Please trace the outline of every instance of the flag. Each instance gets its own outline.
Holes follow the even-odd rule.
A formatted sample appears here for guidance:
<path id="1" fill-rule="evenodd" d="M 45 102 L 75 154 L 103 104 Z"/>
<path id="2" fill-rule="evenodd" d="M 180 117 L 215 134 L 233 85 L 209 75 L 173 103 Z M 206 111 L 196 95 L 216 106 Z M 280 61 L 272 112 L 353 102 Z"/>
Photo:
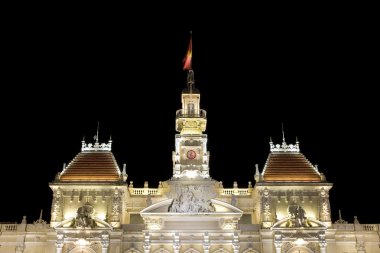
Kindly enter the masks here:
<path id="1" fill-rule="evenodd" d="M 188 70 L 192 69 L 192 38 L 190 38 L 190 40 L 188 50 L 186 55 L 183 61 L 184 63 L 183 70 Z"/>

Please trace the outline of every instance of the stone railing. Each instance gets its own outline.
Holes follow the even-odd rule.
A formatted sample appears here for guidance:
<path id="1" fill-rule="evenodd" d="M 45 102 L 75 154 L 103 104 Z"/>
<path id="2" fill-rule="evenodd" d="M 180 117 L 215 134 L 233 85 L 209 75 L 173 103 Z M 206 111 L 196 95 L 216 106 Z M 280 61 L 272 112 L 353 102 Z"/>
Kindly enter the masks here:
<path id="1" fill-rule="evenodd" d="M 131 195 L 161 195 L 161 192 L 156 188 L 129 188 L 129 191 Z"/>
<path id="2" fill-rule="evenodd" d="M 380 224 L 361 224 L 357 225 L 356 226 L 356 230 L 360 230 L 358 228 L 358 226 L 360 227 L 361 225 L 361 229 L 365 231 L 379 231 Z"/>
<path id="3" fill-rule="evenodd" d="M 25 232 L 25 231 L 29 232 L 40 231 L 53 230 L 55 229 L 51 228 L 49 224 L 20 224 L 12 223 L 14 224 L 6 223 L 2 223 L 4 224 L 0 224 L 0 232 L 16 232 L 21 231 Z"/>
<path id="4" fill-rule="evenodd" d="M 251 195 L 252 191 L 252 188 L 223 188 L 221 189 L 220 190 L 220 194 L 223 195 L 235 195 L 246 196 Z"/>
<path id="5" fill-rule="evenodd" d="M 380 231 L 380 224 L 355 224 L 349 223 L 351 224 L 333 224 L 333 228 L 337 229 L 338 230 L 357 231 Z"/>
<path id="6" fill-rule="evenodd" d="M 0 224 L 0 231 L 3 232 L 12 232 L 17 231 L 18 225 L 19 224 Z"/>

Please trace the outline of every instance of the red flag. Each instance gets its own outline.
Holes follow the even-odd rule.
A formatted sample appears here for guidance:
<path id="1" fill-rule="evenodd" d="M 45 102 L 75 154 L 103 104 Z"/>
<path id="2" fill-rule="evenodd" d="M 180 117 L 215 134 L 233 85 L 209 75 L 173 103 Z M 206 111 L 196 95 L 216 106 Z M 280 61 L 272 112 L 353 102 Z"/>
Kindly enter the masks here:
<path id="1" fill-rule="evenodd" d="M 190 38 L 190 40 L 188 50 L 186 55 L 183 61 L 184 63 L 183 70 L 188 70 L 192 69 L 192 38 Z"/>

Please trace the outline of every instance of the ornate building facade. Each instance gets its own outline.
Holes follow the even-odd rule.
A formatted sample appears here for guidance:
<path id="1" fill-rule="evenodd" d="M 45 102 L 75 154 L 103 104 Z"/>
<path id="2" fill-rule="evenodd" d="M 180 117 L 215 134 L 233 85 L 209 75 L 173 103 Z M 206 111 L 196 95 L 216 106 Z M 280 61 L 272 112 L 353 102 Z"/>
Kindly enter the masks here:
<path id="1" fill-rule="evenodd" d="M 261 173 L 257 165 L 254 177 L 247 188 L 240 188 L 235 182 L 233 188 L 224 188 L 222 183 L 210 177 L 209 163 L 210 153 L 207 148 L 206 113 L 200 106 L 200 93 L 194 86 L 193 72 L 190 68 L 188 75 L 188 86 L 181 94 L 182 108 L 176 112 L 176 122 L 175 149 L 172 154 L 173 166 L 173 174 L 171 178 L 159 184 L 157 188 L 151 188 L 146 182 L 143 188 L 135 188 L 132 181 L 127 182 L 126 167 L 120 169 L 112 152 L 112 141 L 100 144 L 97 138 L 94 144 L 82 142 L 81 152 L 62 170 L 50 184 L 53 194 L 50 225 L 41 219 L 29 225 L 25 217 L 20 224 L 0 224 L 0 253 L 149 253 L 228 253 L 365 253 L 380 253 L 379 224 L 361 224 L 356 220 L 352 225 L 341 219 L 332 224 L 329 197 L 329 191 L 332 186 L 321 172 L 301 153 L 299 142 L 288 144 L 283 137 L 282 144 L 276 144 L 270 141 L 270 152 Z"/>

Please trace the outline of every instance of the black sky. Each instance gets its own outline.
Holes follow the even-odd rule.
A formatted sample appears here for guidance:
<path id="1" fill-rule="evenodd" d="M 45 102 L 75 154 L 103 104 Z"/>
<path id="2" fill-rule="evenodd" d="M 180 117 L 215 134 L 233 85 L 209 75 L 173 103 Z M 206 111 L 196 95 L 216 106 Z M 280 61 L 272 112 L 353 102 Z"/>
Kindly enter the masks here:
<path id="1" fill-rule="evenodd" d="M 54 12 L 12 16 L 6 24 L 2 82 L 3 88 L 1 99 L 3 136 L 0 191 L 1 195 L 0 221 L 20 221 L 26 214 L 30 223 L 37 218 L 41 207 L 45 212 L 44 218 L 48 220 L 52 195 L 48 186 L 55 174 L 79 152 L 83 134 L 89 142 L 94 134 L 99 120 L 101 141 L 107 141 L 111 133 L 114 142 L 113 151 L 119 164 L 127 163 L 127 173 L 137 188 L 147 179 L 152 187 L 172 176 L 171 152 L 174 148 L 175 111 L 180 108 L 180 92 L 185 86 L 186 74 L 182 69 L 182 61 L 188 44 L 189 30 L 193 30 L 193 63 L 196 85 L 201 90 L 201 107 L 207 110 L 211 176 L 229 188 L 235 180 L 244 188 L 253 179 L 255 162 L 262 169 L 269 151 L 269 136 L 278 144 L 281 140 L 281 122 L 283 122 L 288 143 L 293 143 L 296 135 L 300 141 L 301 150 L 313 164 L 318 164 L 320 170 L 334 186 L 331 192 L 331 203 L 334 221 L 340 208 L 345 219 L 352 221 L 355 214 L 362 223 L 379 223 L 377 212 L 366 199 L 379 195 L 378 179 L 375 175 L 378 169 L 376 144 L 378 140 L 378 94 L 374 88 L 379 82 L 374 53 L 375 45 L 371 18 L 352 7 L 348 13 L 344 9 L 332 11 L 320 10 L 281 14 L 268 12 L 259 16 L 254 13 L 234 13 L 238 18 L 215 12 L 209 17 L 204 13 L 182 23 L 178 17 L 143 14 L 138 19 L 123 15 L 81 12 L 63 14 Z"/>

